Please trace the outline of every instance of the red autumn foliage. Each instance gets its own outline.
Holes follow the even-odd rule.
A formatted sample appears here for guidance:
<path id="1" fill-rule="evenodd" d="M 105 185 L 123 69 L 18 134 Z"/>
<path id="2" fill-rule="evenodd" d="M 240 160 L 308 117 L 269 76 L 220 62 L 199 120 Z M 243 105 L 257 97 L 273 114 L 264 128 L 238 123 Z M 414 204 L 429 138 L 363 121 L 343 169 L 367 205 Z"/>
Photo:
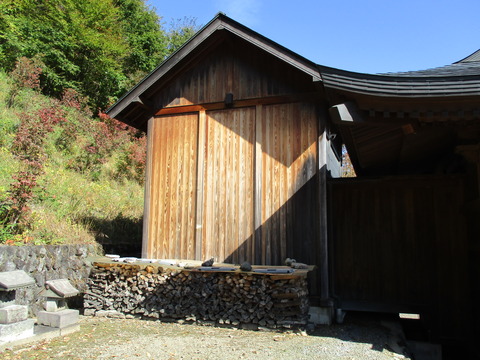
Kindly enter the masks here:
<path id="1" fill-rule="evenodd" d="M 13 176 L 13 181 L 10 185 L 6 201 L 8 206 L 4 207 L 8 211 L 3 211 L 1 215 L 0 222 L 18 226 L 17 230 L 21 232 L 23 227 L 27 226 L 30 209 L 28 204 L 34 196 L 34 191 L 37 187 L 37 177 L 43 173 L 43 165 L 46 156 L 43 147 L 46 135 L 53 130 L 55 125 L 65 121 L 64 112 L 60 107 L 49 107 L 41 108 L 35 113 L 22 113 L 20 116 L 21 122 L 16 134 L 12 147 L 12 152 L 22 163 L 22 169 Z"/>

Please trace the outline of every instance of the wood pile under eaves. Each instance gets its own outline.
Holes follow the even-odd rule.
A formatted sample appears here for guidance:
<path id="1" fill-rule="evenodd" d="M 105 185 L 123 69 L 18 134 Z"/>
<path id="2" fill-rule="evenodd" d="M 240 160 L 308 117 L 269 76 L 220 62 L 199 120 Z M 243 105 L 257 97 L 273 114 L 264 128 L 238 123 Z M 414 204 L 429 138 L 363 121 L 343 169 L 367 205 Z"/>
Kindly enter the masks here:
<path id="1" fill-rule="evenodd" d="M 85 315 L 91 315 L 112 312 L 126 317 L 137 316 L 165 321 L 195 322 L 199 324 L 224 325 L 254 329 L 259 327 L 274 328 L 282 328 L 303 327 L 308 321 L 308 295 L 306 275 L 308 271 L 298 269 L 292 274 L 275 274 L 234 271 L 229 272 L 189 270 L 150 265 L 107 263 L 94 263 L 92 274 L 88 280 L 88 288 L 84 296 Z"/>

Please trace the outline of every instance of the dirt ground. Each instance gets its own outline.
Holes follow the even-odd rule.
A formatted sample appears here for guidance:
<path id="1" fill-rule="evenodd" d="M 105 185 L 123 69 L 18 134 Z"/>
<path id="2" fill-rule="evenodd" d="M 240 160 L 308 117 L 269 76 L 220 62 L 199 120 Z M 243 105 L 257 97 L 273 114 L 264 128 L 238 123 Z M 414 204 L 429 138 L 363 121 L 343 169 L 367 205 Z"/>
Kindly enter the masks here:
<path id="1" fill-rule="evenodd" d="M 392 328 L 390 323 L 374 318 L 347 315 L 344 324 L 337 324 L 330 326 L 321 326 L 310 332 L 292 332 L 253 331 L 172 323 L 134 319 L 113 319 L 89 317 L 80 317 L 80 331 L 50 340 L 7 349 L 0 355 L 1 359 L 137 359 L 306 359 L 346 359 L 350 360 L 379 359 L 408 359 L 399 345 L 400 340 Z"/>

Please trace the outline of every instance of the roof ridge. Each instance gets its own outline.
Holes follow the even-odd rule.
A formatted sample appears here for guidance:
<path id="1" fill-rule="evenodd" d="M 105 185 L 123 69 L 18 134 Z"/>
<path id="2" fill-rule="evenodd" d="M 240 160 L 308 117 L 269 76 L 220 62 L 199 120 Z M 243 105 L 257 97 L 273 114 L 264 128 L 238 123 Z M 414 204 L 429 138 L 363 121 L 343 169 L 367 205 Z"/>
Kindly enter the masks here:
<path id="1" fill-rule="evenodd" d="M 458 61 L 453 63 L 454 64 L 472 62 L 480 62 L 480 49 L 478 50 L 466 57 Z"/>

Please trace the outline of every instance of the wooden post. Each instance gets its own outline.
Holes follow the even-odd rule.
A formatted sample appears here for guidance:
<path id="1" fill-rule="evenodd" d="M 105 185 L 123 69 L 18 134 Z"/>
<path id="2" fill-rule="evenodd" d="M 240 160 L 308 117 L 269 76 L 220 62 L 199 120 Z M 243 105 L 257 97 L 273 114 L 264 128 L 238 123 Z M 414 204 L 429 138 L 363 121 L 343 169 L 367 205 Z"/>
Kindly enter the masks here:
<path id="1" fill-rule="evenodd" d="M 196 198 L 195 243 L 195 260 L 202 260 L 202 250 L 203 218 L 204 194 L 204 167 L 205 155 L 206 133 L 206 112 L 203 110 L 199 112 L 198 128 L 197 155 L 197 170 L 196 193 Z"/>
<path id="2" fill-rule="evenodd" d="M 318 224 L 319 233 L 317 254 L 319 263 L 318 265 L 320 298 L 323 306 L 330 306 L 331 302 L 329 288 L 329 267 L 327 213 L 328 208 L 327 199 L 327 150 L 328 142 L 326 136 L 326 132 L 325 123 L 320 115 L 319 123 L 318 152 L 317 156 L 318 160 Z"/>
<path id="3" fill-rule="evenodd" d="M 151 218 L 150 213 L 151 189 L 153 158 L 153 154 L 154 124 L 155 118 L 151 118 L 148 122 L 147 143 L 147 150 L 146 169 L 145 174 L 146 178 L 144 192 L 144 217 L 143 222 L 142 245 L 142 257 L 145 258 L 153 257 L 153 254 L 151 254 L 151 243 L 149 237 L 150 222 Z"/>

